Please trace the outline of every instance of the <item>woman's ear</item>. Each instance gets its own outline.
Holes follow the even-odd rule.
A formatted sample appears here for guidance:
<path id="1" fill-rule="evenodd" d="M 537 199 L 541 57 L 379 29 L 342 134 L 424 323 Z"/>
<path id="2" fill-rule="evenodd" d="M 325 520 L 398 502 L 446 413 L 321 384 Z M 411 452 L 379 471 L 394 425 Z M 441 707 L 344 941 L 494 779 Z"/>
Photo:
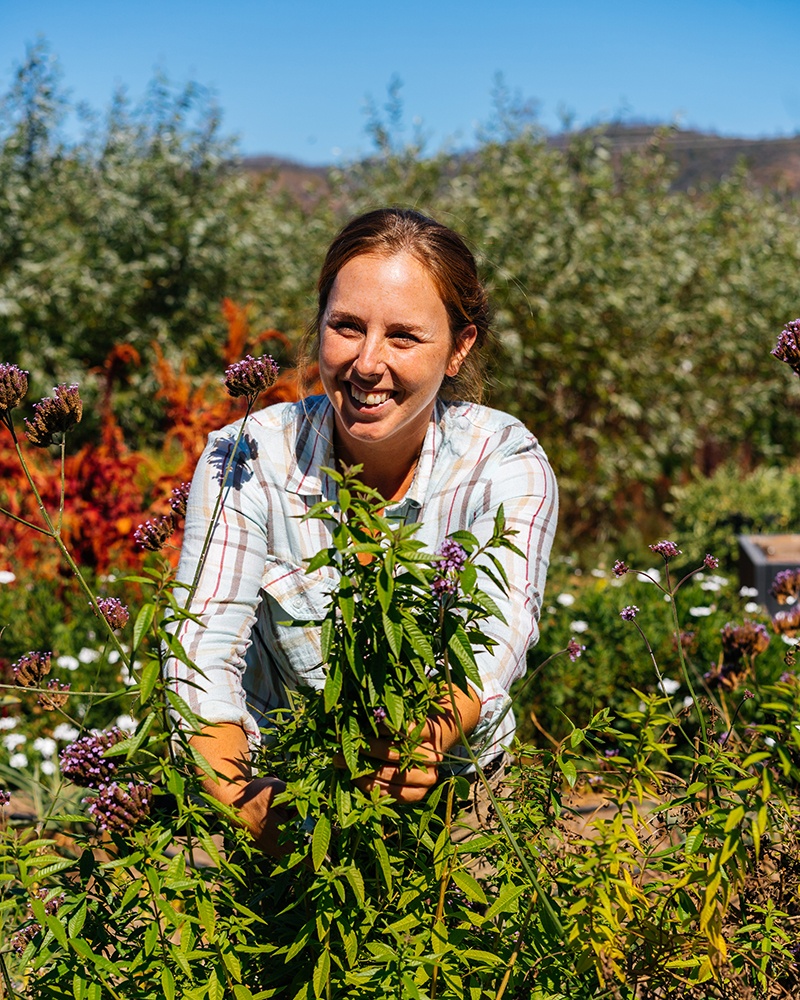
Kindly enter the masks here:
<path id="1" fill-rule="evenodd" d="M 473 323 L 466 327 L 458 334 L 456 345 L 445 373 L 448 377 L 453 377 L 457 375 L 460 368 L 477 338 L 477 328 Z"/>

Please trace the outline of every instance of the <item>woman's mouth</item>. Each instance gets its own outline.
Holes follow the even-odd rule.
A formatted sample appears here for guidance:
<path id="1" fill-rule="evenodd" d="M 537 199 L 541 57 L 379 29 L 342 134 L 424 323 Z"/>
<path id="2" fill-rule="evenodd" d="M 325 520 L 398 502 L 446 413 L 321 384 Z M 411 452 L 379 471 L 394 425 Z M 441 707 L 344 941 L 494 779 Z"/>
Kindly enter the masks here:
<path id="1" fill-rule="evenodd" d="M 378 390 L 364 391 L 359 389 L 351 383 L 348 383 L 348 390 L 353 400 L 357 403 L 363 406 L 378 406 L 388 401 L 395 393 L 390 390 Z"/>

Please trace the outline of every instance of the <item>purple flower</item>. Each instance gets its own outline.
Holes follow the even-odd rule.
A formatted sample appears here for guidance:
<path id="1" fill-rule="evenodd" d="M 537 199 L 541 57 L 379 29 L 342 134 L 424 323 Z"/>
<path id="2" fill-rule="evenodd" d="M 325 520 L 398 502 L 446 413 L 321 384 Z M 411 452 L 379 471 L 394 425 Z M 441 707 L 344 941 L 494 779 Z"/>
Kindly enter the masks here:
<path id="1" fill-rule="evenodd" d="M 105 758 L 105 751 L 126 737 L 121 729 L 115 727 L 107 731 L 89 734 L 69 745 L 62 751 L 59 757 L 62 775 L 78 786 L 97 788 L 114 775 L 117 769 L 117 762 L 115 758 Z"/>
<path id="2" fill-rule="evenodd" d="M 184 482 L 171 491 L 171 496 L 169 502 L 172 509 L 177 517 L 181 518 L 185 517 L 188 498 L 191 485 L 189 482 Z"/>
<path id="3" fill-rule="evenodd" d="M 122 784 L 113 782 L 100 785 L 97 796 L 87 809 L 101 831 L 125 835 L 149 814 L 152 801 L 152 786 L 146 785 Z"/>
<path id="4" fill-rule="evenodd" d="M 40 687 L 45 676 L 50 672 L 52 652 L 40 652 L 32 651 L 19 658 L 12 666 L 15 683 L 22 687 Z"/>
<path id="5" fill-rule="evenodd" d="M 717 739 L 720 745 L 724 746 L 728 739 L 730 735 L 729 731 L 723 731 L 718 735 Z"/>
<path id="6" fill-rule="evenodd" d="M 64 433 L 80 421 L 82 416 L 82 404 L 77 385 L 62 384 L 54 387 L 54 397 L 46 397 L 34 405 L 34 414 L 31 420 L 25 420 L 26 435 L 31 444 L 40 447 L 46 447 L 53 443 L 54 434 Z"/>
<path id="7" fill-rule="evenodd" d="M 134 539 L 140 548 L 151 551 L 159 551 L 170 537 L 175 529 L 175 521 L 173 513 L 147 520 L 138 526 L 134 533 Z"/>
<path id="8" fill-rule="evenodd" d="M 466 560 L 466 551 L 460 544 L 448 538 L 443 542 L 438 554 L 440 558 L 438 565 L 439 570 L 444 573 L 449 572 L 460 572 L 464 567 Z"/>
<path id="9" fill-rule="evenodd" d="M 383 722 L 387 717 L 387 713 L 384 707 L 376 707 L 373 711 L 373 715 L 375 720 L 379 723 Z"/>
<path id="10" fill-rule="evenodd" d="M 743 699 L 746 700 L 753 699 L 755 696 L 753 692 L 746 688 L 743 693 Z"/>
<path id="11" fill-rule="evenodd" d="M 4 363 L 0 365 L 0 413 L 8 411 L 19 405 L 27 392 L 28 386 L 28 372 L 22 370 L 16 365 Z"/>
<path id="12" fill-rule="evenodd" d="M 577 661 L 586 647 L 578 643 L 574 637 L 572 636 L 567 645 L 566 650 L 569 657 L 572 662 Z"/>
<path id="13" fill-rule="evenodd" d="M 227 392 L 233 397 L 245 396 L 252 402 L 259 394 L 273 385 L 278 375 L 278 366 L 271 356 L 264 356 L 257 358 L 247 355 L 244 359 L 229 366 L 225 371 L 224 381 Z"/>
<path id="14" fill-rule="evenodd" d="M 10 792 L 8 790 L 0 788 L 0 808 L 6 805 L 10 802 L 11 796 Z"/>
<path id="15" fill-rule="evenodd" d="M 666 561 L 680 554 L 681 551 L 674 542 L 667 540 L 662 540 L 649 546 L 650 550 L 662 556 Z"/>
<path id="16" fill-rule="evenodd" d="M 110 627 L 114 630 L 124 628 L 128 621 L 130 616 L 127 607 L 121 603 L 120 599 L 113 598 L 97 598 L 97 604 L 103 616 Z"/>
<path id="17" fill-rule="evenodd" d="M 589 785 L 593 787 L 599 786 L 603 784 L 604 780 L 603 776 L 598 774 L 594 774 L 589 776 L 588 781 Z"/>
<path id="18" fill-rule="evenodd" d="M 773 356 L 786 363 L 793 369 L 794 373 L 800 376 L 800 318 L 786 324 L 779 336 L 775 348 L 770 352 Z"/>
<path id="19" fill-rule="evenodd" d="M 623 576 L 629 572 L 629 568 L 624 561 L 618 560 L 614 563 L 612 572 L 615 577 L 619 578 Z"/>
<path id="20" fill-rule="evenodd" d="M 630 605 L 622 609 L 620 613 L 620 616 L 623 620 L 630 621 L 634 620 L 639 611 L 637 606 Z"/>
<path id="21" fill-rule="evenodd" d="M 458 585 L 456 579 L 441 577 L 435 577 L 431 584 L 431 589 L 434 595 L 440 599 L 446 595 L 450 595 L 455 594 Z"/>
<path id="22" fill-rule="evenodd" d="M 719 566 L 719 560 L 715 557 L 709 553 L 707 553 L 704 558 L 703 562 L 705 567 L 710 570 L 716 570 Z"/>

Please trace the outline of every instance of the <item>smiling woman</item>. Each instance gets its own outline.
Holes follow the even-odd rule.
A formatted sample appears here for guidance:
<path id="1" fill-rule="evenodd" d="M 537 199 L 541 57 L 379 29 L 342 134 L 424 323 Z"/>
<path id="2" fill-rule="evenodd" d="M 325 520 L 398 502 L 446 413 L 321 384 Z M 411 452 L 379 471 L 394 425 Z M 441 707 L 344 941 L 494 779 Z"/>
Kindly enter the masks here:
<path id="1" fill-rule="evenodd" d="M 385 498 L 384 516 L 394 523 L 419 524 L 417 537 L 428 551 L 439 551 L 448 534 L 467 529 L 482 543 L 491 538 L 500 506 L 519 549 L 498 555 L 510 583 L 507 591 L 491 582 L 485 589 L 504 614 L 486 627 L 495 648 L 477 656 L 482 688 L 457 695 L 423 725 L 420 765 L 401 771 L 391 736 L 369 741 L 375 773 L 359 780 L 366 792 L 375 787 L 403 802 L 419 801 L 438 780 L 440 772 L 470 770 L 460 733 L 465 733 L 483 765 L 497 770 L 514 731 L 508 693 L 511 683 L 525 671 L 527 649 L 538 639 L 538 619 L 557 513 L 557 492 L 552 472 L 537 439 L 515 418 L 479 405 L 483 356 L 489 335 L 487 302 L 471 251 L 455 232 L 416 212 L 389 208 L 357 217 L 334 239 L 321 270 L 317 319 L 307 341 L 317 355 L 324 395 L 272 406 L 250 416 L 226 482 L 222 510 L 216 511 L 221 469 L 226 468 L 240 428 L 236 424 L 212 435 L 196 471 L 189 497 L 179 579 L 188 583 L 190 618 L 177 633 L 196 671 L 175 659 L 170 667 L 177 690 L 208 726 L 191 741 L 221 777 L 206 782 L 209 793 L 238 809 L 242 820 L 264 851 L 276 851 L 276 829 L 286 813 L 271 804 L 283 785 L 278 779 L 251 777 L 249 750 L 298 686 L 324 687 L 319 627 L 288 622 L 321 620 L 339 580 L 332 565 L 305 572 L 309 560 L 331 545 L 330 521 L 302 518 L 318 502 L 338 499 L 338 485 L 325 469 L 360 464 L 359 478 Z"/>

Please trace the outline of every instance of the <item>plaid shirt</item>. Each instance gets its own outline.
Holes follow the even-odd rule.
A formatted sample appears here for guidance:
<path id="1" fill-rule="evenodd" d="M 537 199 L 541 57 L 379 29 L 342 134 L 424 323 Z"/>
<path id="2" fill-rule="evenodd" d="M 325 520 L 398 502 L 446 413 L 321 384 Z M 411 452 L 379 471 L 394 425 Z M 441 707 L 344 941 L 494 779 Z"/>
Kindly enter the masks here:
<path id="1" fill-rule="evenodd" d="M 252 743 L 260 740 L 259 727 L 269 726 L 270 710 L 288 705 L 287 691 L 303 684 L 319 688 L 324 682 L 318 627 L 286 626 L 287 619 L 322 619 L 338 576 L 330 566 L 307 575 L 304 562 L 330 544 L 329 524 L 319 519 L 300 520 L 313 504 L 336 495 L 336 484 L 320 469 L 335 466 L 332 450 L 333 410 L 325 395 L 297 402 L 278 404 L 251 415 L 226 483 L 224 499 L 190 609 L 202 624 L 184 621 L 177 635 L 198 671 L 190 671 L 175 658 L 167 666 L 173 687 L 204 721 L 241 723 Z M 482 684 L 480 721 L 469 741 L 486 762 L 513 738 L 514 724 L 508 692 L 512 682 L 526 671 L 526 651 L 538 640 L 538 622 L 549 556 L 557 518 L 557 490 L 553 473 L 537 440 L 519 421 L 504 413 L 473 404 L 436 401 L 415 474 L 405 497 L 384 509 L 387 518 L 422 525 L 415 537 L 435 552 L 449 533 L 466 528 L 482 541 L 491 536 L 496 510 L 503 504 L 507 525 L 518 532 L 514 540 L 527 558 L 497 549 L 512 586 L 505 596 L 485 576 L 480 584 L 502 609 L 508 623 L 489 618 L 481 627 L 498 642 L 492 653 L 477 653 Z M 192 582 L 238 427 L 236 423 L 212 434 L 196 468 L 189 499 L 178 581 Z"/>

